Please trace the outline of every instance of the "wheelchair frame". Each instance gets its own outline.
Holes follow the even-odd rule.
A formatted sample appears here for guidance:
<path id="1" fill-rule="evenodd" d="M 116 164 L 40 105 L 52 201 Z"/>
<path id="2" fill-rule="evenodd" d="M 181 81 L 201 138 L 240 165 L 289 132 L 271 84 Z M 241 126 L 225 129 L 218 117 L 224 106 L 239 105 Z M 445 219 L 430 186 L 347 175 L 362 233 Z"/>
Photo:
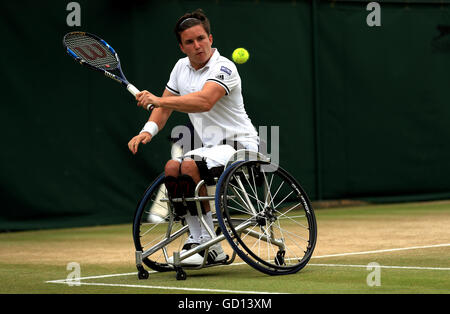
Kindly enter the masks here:
<path id="1" fill-rule="evenodd" d="M 227 161 L 224 171 L 219 178 L 215 178 L 216 186 L 214 195 L 200 196 L 200 189 L 205 185 L 205 180 L 201 180 L 197 185 L 193 197 L 174 198 L 162 197 L 158 201 L 167 205 L 168 213 L 163 222 L 167 223 L 167 232 L 160 241 L 144 251 L 140 242 L 141 234 L 140 230 L 142 216 L 149 200 L 155 189 L 162 185 L 163 173 L 154 181 L 145 192 L 136 209 L 133 226 L 133 236 L 136 250 L 135 255 L 139 279 L 147 279 L 149 274 L 144 265 L 159 271 L 176 271 L 176 280 L 184 280 L 187 276 L 184 269 L 198 269 L 220 265 L 228 265 L 234 262 L 237 255 L 243 259 L 249 265 L 263 272 L 271 275 L 288 274 L 297 272 L 307 264 L 314 250 L 317 234 L 317 227 L 314 212 L 306 194 L 299 184 L 286 172 L 277 166 L 282 175 L 289 179 L 289 183 L 292 187 L 292 193 L 300 195 L 299 199 L 305 213 L 309 238 L 308 239 L 305 253 L 301 259 L 296 256 L 298 263 L 288 267 L 284 258 L 287 249 L 282 237 L 278 240 L 273 233 L 272 226 L 281 215 L 277 210 L 273 210 L 274 205 L 267 202 L 269 185 L 267 181 L 263 184 L 265 203 L 265 208 L 262 207 L 261 201 L 256 203 L 257 209 L 253 204 L 247 192 L 242 193 L 238 190 L 245 191 L 243 180 L 250 176 L 250 167 L 273 165 L 267 157 L 258 152 L 239 150 Z M 168 252 L 166 247 L 175 240 L 189 232 L 187 223 L 173 233 L 172 232 L 173 226 L 181 219 L 174 214 L 172 202 L 195 201 L 199 220 L 211 237 L 211 239 L 181 254 L 177 252 Z M 266 262 L 249 248 L 240 236 L 245 230 L 245 237 L 252 237 L 256 239 L 266 241 L 268 246 L 272 245 L 278 248 L 274 263 Z M 209 264 L 207 261 L 209 248 L 213 245 L 227 239 L 233 250 L 232 255 L 227 257 L 223 262 Z M 234 216 L 224 203 L 224 199 L 230 200 L 247 208 L 251 217 L 246 220 Z M 200 201 L 210 201 L 211 209 L 215 214 L 213 219 L 216 230 L 211 230 L 203 218 Z M 183 264 L 183 260 L 203 250 L 204 258 L 201 265 L 189 265 Z M 166 263 L 152 262 L 146 264 L 146 259 L 161 250 Z M 217 190 L 218 185 L 223 189 L 229 185 L 233 186 L 234 194 L 225 196 L 222 191 Z M 173 253 L 173 263 L 168 263 L 169 254 Z M 278 189 L 277 194 L 284 183 L 284 180 Z M 254 231 L 257 225 L 261 231 Z M 244 173 L 246 168 L 248 173 Z"/>

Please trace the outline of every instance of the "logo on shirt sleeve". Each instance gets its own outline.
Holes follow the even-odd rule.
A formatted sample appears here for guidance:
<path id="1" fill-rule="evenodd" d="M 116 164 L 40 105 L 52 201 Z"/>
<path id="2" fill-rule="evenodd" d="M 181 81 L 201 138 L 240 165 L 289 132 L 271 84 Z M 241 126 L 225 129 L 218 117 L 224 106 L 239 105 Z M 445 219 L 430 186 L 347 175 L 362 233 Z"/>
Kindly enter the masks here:
<path id="1" fill-rule="evenodd" d="M 232 71 L 228 68 L 224 66 L 221 66 L 220 71 L 222 71 L 228 74 L 229 75 L 231 75 Z"/>

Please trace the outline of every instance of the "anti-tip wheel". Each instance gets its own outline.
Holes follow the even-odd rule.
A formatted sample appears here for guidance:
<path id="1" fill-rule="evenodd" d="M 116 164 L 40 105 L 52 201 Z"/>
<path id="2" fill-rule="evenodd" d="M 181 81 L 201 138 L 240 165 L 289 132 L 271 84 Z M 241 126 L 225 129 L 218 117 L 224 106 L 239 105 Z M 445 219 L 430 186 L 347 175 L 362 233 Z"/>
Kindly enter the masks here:
<path id="1" fill-rule="evenodd" d="M 179 268 L 176 272 L 176 279 L 179 280 L 186 280 L 187 276 L 186 272 L 184 270 L 180 269 Z"/>
<path id="2" fill-rule="evenodd" d="M 140 267 L 138 271 L 138 279 L 142 280 L 144 279 L 148 279 L 149 277 L 149 272 L 142 267 Z"/>

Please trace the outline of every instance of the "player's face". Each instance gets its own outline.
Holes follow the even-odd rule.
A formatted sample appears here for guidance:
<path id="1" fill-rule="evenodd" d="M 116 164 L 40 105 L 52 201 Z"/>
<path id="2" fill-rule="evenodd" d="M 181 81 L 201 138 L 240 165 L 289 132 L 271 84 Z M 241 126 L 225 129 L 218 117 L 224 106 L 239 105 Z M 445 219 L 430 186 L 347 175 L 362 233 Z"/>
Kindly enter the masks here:
<path id="1" fill-rule="evenodd" d="M 187 55 L 190 61 L 192 66 L 196 69 L 202 68 L 209 60 L 212 54 L 212 34 L 208 35 L 204 29 L 202 25 L 197 25 L 187 29 L 180 33 L 181 41 L 180 47 L 183 53 Z"/>

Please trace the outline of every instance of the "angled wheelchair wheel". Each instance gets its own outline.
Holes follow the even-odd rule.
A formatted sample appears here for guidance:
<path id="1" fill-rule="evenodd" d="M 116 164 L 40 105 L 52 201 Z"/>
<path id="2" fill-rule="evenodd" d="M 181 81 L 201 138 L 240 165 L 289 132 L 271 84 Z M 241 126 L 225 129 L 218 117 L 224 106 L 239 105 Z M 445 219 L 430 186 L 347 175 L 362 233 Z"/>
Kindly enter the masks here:
<path id="1" fill-rule="evenodd" d="M 217 185 L 215 198 L 218 221 L 224 235 L 238 256 L 253 268 L 270 275 L 278 275 L 295 273 L 304 268 L 310 259 L 316 244 L 317 230 L 316 221 L 313 209 L 305 192 L 298 182 L 288 173 L 284 169 L 269 162 L 253 160 L 237 162 L 227 168 L 220 178 Z"/>
<path id="2" fill-rule="evenodd" d="M 164 183 L 164 174 L 161 174 L 146 190 L 136 209 L 133 224 L 133 236 L 136 252 L 142 252 L 142 262 L 151 269 L 161 272 L 174 270 L 173 266 L 167 263 L 169 257 L 175 252 L 180 251 L 188 235 L 188 226 L 181 220 L 175 220 L 172 210 L 168 202 L 160 200 L 168 198 Z"/>

